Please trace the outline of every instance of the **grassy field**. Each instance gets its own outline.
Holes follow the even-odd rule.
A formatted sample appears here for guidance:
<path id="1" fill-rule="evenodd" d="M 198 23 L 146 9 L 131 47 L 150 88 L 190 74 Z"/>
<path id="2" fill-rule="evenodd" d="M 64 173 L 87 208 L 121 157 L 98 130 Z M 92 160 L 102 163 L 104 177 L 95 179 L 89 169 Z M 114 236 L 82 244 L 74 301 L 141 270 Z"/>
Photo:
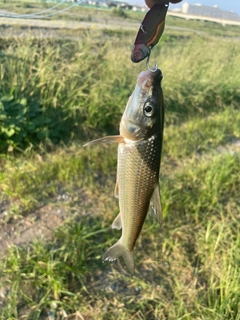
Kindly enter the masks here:
<path id="1" fill-rule="evenodd" d="M 198 320 L 240 320 L 240 241 L 239 237 L 240 203 L 239 199 L 240 183 L 240 113 L 240 42 L 231 38 L 233 29 L 226 29 L 222 38 L 222 27 L 208 28 L 200 22 L 194 22 L 200 29 L 205 27 L 205 34 L 199 35 L 190 32 L 167 29 L 161 43 L 153 51 L 151 63 L 157 62 L 164 75 L 163 88 L 166 104 L 166 122 L 160 182 L 164 222 L 161 226 L 147 218 L 135 249 L 135 274 L 131 277 L 119 263 L 102 263 L 101 256 L 120 236 L 119 231 L 112 231 L 110 226 L 118 212 L 118 202 L 113 196 L 116 173 L 116 146 L 81 148 L 86 141 L 108 134 L 117 134 L 121 116 L 140 71 L 145 70 L 145 63 L 133 64 L 129 59 L 135 32 L 82 30 L 78 41 L 58 38 L 36 39 L 31 34 L 26 38 L 1 39 L 0 50 L 0 236 L 1 245 L 11 235 L 21 240 L 24 236 L 20 231 L 22 222 L 29 228 L 40 221 L 33 215 L 41 210 L 48 216 L 49 224 L 54 218 L 50 212 L 65 212 L 64 222 L 41 239 L 25 240 L 25 244 L 12 246 L 0 256 L 0 320 L 39 319 L 54 320 L 73 319 L 90 320 L 95 319 Z M 169 26 L 185 27 L 185 23 L 178 19 L 169 20 Z"/>

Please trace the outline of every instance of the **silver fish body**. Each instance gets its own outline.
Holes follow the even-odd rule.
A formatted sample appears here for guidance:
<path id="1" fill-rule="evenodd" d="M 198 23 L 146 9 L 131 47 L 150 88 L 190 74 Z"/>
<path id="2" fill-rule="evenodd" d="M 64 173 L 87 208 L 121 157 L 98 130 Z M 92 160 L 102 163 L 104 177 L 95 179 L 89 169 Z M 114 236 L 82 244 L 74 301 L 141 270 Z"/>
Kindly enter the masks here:
<path id="1" fill-rule="evenodd" d="M 112 227 L 118 229 L 122 229 L 122 235 L 118 242 L 108 249 L 103 256 L 103 261 L 107 260 L 111 261 L 116 259 L 122 257 L 130 273 L 133 274 L 134 270 L 133 250 L 150 206 L 152 207 L 159 220 L 161 219 L 161 209 L 159 185 L 159 175 L 163 137 L 164 115 L 164 106 L 163 95 L 161 85 L 162 74 L 160 70 L 155 71 L 157 72 L 146 71 L 139 74 L 135 89 L 129 100 L 121 120 L 120 127 L 120 136 L 112 136 L 92 141 L 89 143 L 112 142 L 119 142 L 118 153 L 117 180 L 115 191 L 115 196 L 119 198 L 120 213 L 113 222 Z"/>

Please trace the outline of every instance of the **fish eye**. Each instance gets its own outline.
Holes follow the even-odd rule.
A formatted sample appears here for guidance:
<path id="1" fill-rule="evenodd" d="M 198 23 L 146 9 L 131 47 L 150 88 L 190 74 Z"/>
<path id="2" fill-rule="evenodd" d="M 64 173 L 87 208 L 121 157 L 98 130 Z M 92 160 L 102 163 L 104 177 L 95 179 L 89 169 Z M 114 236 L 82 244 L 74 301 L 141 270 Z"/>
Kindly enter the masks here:
<path id="1" fill-rule="evenodd" d="M 153 110 L 154 112 L 153 106 L 151 104 L 147 103 L 144 107 L 144 112 L 147 117 L 151 117 L 153 114 Z"/>

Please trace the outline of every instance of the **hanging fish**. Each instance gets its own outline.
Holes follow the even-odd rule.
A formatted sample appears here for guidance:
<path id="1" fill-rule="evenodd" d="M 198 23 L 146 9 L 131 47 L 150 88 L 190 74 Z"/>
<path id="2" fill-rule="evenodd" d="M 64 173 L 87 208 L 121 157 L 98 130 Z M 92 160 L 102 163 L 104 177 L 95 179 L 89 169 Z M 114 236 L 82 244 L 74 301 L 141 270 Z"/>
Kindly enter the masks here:
<path id="1" fill-rule="evenodd" d="M 103 261 L 112 261 L 122 257 L 130 273 L 134 274 L 134 265 L 133 252 L 135 244 L 141 230 L 149 208 L 149 206 L 160 222 L 162 214 L 161 208 L 159 184 L 159 175 L 161 156 L 163 138 L 164 116 L 164 103 L 161 85 L 162 73 L 158 68 L 155 72 L 147 71 L 140 73 L 138 77 L 136 87 L 129 99 L 120 123 L 120 135 L 114 136 L 109 136 L 89 142 L 84 146 L 92 144 L 118 142 L 118 148 L 117 180 L 115 190 L 115 195 L 119 200 L 120 212 L 112 224 L 112 228 L 122 229 L 122 234 L 120 240 L 106 251 L 102 257 Z"/>

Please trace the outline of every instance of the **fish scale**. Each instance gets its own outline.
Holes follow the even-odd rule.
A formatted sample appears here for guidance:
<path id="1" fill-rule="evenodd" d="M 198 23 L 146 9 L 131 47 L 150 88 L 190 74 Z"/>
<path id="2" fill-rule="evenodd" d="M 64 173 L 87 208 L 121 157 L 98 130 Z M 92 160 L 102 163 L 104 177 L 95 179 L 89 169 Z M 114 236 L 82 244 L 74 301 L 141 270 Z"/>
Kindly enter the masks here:
<path id="1" fill-rule="evenodd" d="M 156 135 L 145 141 L 141 141 L 137 143 L 119 143 L 118 172 L 117 177 L 119 188 L 119 203 L 121 216 L 123 221 L 122 226 L 122 236 L 120 240 L 121 244 L 131 251 L 133 250 L 134 246 L 142 227 L 148 210 L 149 204 L 154 188 L 158 182 L 160 159 L 160 140 Z M 136 176 L 141 176 L 141 179 L 132 179 Z"/>

